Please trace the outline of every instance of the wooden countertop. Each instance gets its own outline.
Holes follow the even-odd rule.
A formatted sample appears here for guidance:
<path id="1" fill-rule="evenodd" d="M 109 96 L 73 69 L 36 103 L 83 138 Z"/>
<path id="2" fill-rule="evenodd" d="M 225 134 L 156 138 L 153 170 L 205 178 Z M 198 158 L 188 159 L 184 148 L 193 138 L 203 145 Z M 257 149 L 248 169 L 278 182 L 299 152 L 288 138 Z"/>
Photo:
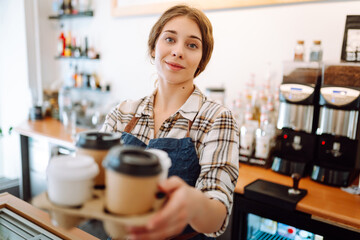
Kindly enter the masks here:
<path id="1" fill-rule="evenodd" d="M 0 208 L 6 208 L 11 211 L 17 214 L 35 224 L 56 235 L 66 240 L 97 240 L 99 239 L 77 228 L 72 228 L 67 230 L 62 228 L 53 226 L 50 218 L 49 214 L 34 207 L 30 204 L 8 193 L 2 193 L 0 196 Z"/>
<path id="2" fill-rule="evenodd" d="M 324 185 L 311 180 L 308 176 L 300 180 L 299 188 L 308 189 L 308 194 L 296 205 L 296 210 L 310 214 L 311 214 L 313 218 L 356 231 L 360 231 L 360 196 L 347 193 L 339 188 Z M 270 169 L 266 169 L 254 166 L 250 166 L 245 164 L 240 164 L 238 181 L 235 190 L 235 192 L 243 194 L 245 186 L 258 179 L 262 179 L 285 185 L 292 186 L 292 179 L 288 176 L 283 175 L 275 172 Z"/>
<path id="3" fill-rule="evenodd" d="M 20 134 L 25 136 L 44 139 L 49 142 L 65 147 L 73 149 L 75 148 L 74 140 L 69 133 L 67 133 L 66 129 L 62 123 L 58 120 L 51 118 L 46 118 L 41 120 L 27 121 L 24 122 L 18 126 L 13 129 Z M 81 132 L 87 129 L 77 128 L 75 132 Z"/>
<path id="4" fill-rule="evenodd" d="M 355 231 L 360 231 L 360 196 L 353 195 L 343 191 L 339 188 L 327 186 L 313 181 L 308 177 L 300 180 L 299 188 L 308 189 L 308 194 L 298 203 L 296 209 L 303 212 L 310 214 L 316 219 L 328 222 L 331 224 L 340 225 Z M 26 121 L 19 126 L 15 128 L 15 131 L 23 135 L 31 137 L 44 138 L 48 141 L 65 147 L 74 148 L 74 144 L 70 135 L 66 133 L 64 126 L 57 120 L 48 118 L 43 120 L 30 121 Z M 266 180 L 290 186 L 292 185 L 292 181 L 290 177 L 276 173 L 269 169 L 264 169 L 259 167 L 240 164 L 239 177 L 235 190 L 235 192 L 242 194 L 246 185 L 260 178 Z M 77 129 L 78 132 L 84 129 Z"/>

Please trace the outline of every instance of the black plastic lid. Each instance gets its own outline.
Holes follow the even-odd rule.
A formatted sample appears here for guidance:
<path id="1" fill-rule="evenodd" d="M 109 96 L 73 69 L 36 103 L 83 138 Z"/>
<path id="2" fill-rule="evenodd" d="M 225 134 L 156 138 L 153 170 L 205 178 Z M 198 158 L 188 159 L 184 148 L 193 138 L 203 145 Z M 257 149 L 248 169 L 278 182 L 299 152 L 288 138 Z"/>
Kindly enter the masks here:
<path id="1" fill-rule="evenodd" d="M 116 145 L 119 145 L 121 142 L 120 138 L 121 136 L 119 134 L 115 133 L 110 133 L 94 131 L 90 131 L 86 131 L 78 133 L 76 139 L 76 146 L 80 148 L 92 149 L 103 150 L 107 150 Z"/>
<path id="2" fill-rule="evenodd" d="M 144 148 L 137 147 L 131 146 L 114 146 L 109 152 L 105 158 L 103 162 L 103 166 L 108 169 L 124 174 L 135 176 L 154 176 L 159 174 L 162 170 L 160 162 L 157 156 L 150 152 L 145 151 Z"/>

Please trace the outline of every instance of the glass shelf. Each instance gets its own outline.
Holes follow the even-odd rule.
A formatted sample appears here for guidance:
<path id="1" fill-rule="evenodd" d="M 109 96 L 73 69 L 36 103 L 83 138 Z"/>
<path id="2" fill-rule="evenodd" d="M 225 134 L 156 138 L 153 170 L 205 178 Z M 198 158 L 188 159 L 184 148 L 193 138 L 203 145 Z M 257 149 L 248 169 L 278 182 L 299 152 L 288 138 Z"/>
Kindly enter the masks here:
<path id="1" fill-rule="evenodd" d="M 100 55 L 99 55 L 95 58 L 90 58 L 85 56 L 77 57 L 70 57 L 60 56 L 56 56 L 55 59 L 62 59 L 77 60 L 98 60 L 100 59 Z"/>
<path id="2" fill-rule="evenodd" d="M 93 17 L 93 12 L 92 10 L 90 11 L 80 12 L 76 14 L 67 14 L 57 15 L 49 16 L 49 19 L 65 19 L 74 18 L 89 17 Z"/>

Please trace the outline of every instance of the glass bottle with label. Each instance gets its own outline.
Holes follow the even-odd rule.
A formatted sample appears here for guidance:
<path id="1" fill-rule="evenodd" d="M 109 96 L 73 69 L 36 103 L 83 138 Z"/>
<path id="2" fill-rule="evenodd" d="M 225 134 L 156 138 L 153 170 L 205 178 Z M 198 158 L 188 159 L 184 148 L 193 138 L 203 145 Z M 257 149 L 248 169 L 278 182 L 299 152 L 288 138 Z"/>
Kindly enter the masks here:
<path id="1" fill-rule="evenodd" d="M 304 61 L 305 50 L 304 41 L 302 40 L 298 40 L 294 50 L 294 61 Z"/>
<path id="2" fill-rule="evenodd" d="M 314 43 L 313 44 L 310 50 L 310 61 L 313 61 L 318 62 L 322 61 L 323 49 L 322 51 L 321 42 L 320 40 L 316 40 L 312 42 Z"/>
<path id="3" fill-rule="evenodd" d="M 240 131 L 240 154 L 246 156 L 251 157 L 254 151 L 255 136 L 255 132 L 258 126 L 258 122 L 253 120 L 248 120 L 250 121 L 245 121 L 245 123 L 241 126 Z"/>
<path id="4" fill-rule="evenodd" d="M 256 131 L 256 135 L 255 156 L 256 158 L 267 159 L 269 155 L 270 151 L 270 145 L 272 137 L 270 132 L 269 125 L 269 114 L 268 110 L 266 106 L 262 106 L 261 109 L 260 126 Z"/>

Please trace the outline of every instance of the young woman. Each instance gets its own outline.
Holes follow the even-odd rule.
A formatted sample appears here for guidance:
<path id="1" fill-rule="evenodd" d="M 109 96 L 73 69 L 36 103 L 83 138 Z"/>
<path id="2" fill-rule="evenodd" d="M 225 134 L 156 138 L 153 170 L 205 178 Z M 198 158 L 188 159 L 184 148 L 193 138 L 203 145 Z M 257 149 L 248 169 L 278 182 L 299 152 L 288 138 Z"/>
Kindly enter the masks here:
<path id="1" fill-rule="evenodd" d="M 146 226 L 128 228 L 130 239 L 162 239 L 182 236 L 178 239 L 208 239 L 219 236 L 225 231 L 231 211 L 233 199 L 233 192 L 237 181 L 238 173 L 239 135 L 237 126 L 230 110 L 208 99 L 194 84 L 194 78 L 204 70 L 211 57 L 213 46 L 212 26 L 208 18 L 200 10 L 183 5 L 178 5 L 167 10 L 159 19 L 152 28 L 149 36 L 148 45 L 149 54 L 154 61 L 156 66 L 158 77 L 157 87 L 151 95 L 135 101 L 124 101 L 112 110 L 106 118 L 102 131 L 111 132 L 120 132 L 125 144 L 161 149 L 168 153 L 172 161 L 172 166 L 169 171 L 169 178 L 160 184 L 159 188 L 167 194 L 169 199 L 163 208 L 153 216 Z"/>

